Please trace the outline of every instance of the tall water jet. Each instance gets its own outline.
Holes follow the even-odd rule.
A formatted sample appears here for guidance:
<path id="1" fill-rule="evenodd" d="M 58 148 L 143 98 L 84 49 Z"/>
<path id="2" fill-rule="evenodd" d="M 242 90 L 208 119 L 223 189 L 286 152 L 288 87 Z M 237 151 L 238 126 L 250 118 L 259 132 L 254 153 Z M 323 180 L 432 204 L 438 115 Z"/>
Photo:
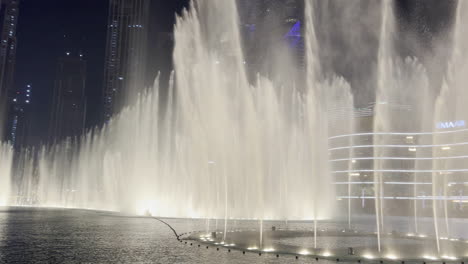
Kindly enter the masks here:
<path id="1" fill-rule="evenodd" d="M 460 122 L 464 125 L 468 117 L 466 113 L 468 109 L 466 105 L 468 98 L 468 93 L 466 87 L 468 72 L 468 54 L 466 50 L 468 43 L 466 24 L 468 23 L 468 4 L 464 1 L 457 1 L 457 5 L 452 40 L 453 38 L 453 46 L 448 63 L 448 67 L 446 76 L 442 84 L 441 90 L 436 102 L 434 120 L 435 124 L 443 124 L 449 122 L 455 123 Z M 465 159 L 455 159 L 450 159 L 441 160 L 434 163 L 433 184 L 433 196 L 436 197 L 442 197 L 443 217 L 446 236 L 451 236 L 450 228 L 448 203 L 450 200 L 448 190 L 451 185 L 450 181 L 456 181 L 461 179 L 465 179 L 464 175 L 453 171 L 453 168 L 465 169 Z M 467 148 L 463 146 L 466 139 L 464 130 L 456 126 L 446 128 L 452 133 L 441 133 L 444 131 L 435 131 L 434 138 L 434 157 L 441 157 L 449 155 L 453 153 L 460 153 Z M 439 202 L 434 198 L 433 207 L 434 218 L 438 218 L 441 214 L 438 210 Z M 434 227 L 437 233 L 440 233 L 440 224 L 438 220 L 434 222 Z M 437 243 L 438 249 L 441 250 L 441 244 Z M 438 128 L 444 130 L 444 126 Z"/>
<path id="2" fill-rule="evenodd" d="M 384 127 L 389 116 L 385 113 L 386 109 L 382 109 L 382 105 L 387 103 L 388 97 L 385 93 L 391 89 L 388 86 L 392 73 L 393 68 L 391 64 L 393 56 L 393 50 L 392 39 L 394 32 L 394 26 L 392 1 L 387 0 L 381 2 L 382 8 L 382 16 L 379 48 L 378 55 L 378 69 L 376 103 L 374 123 L 374 133 L 385 132 L 386 128 Z M 381 250 L 381 233 L 383 230 L 383 194 L 383 173 L 375 171 L 374 174 L 374 185 L 375 207 L 376 224 L 377 230 L 378 247 L 379 253 Z M 374 157 L 384 157 L 384 154 L 378 148 L 374 150 Z M 374 145 L 377 145 L 384 140 L 377 134 L 374 138 Z M 378 169 L 382 167 L 380 158 L 374 161 L 374 168 Z M 383 117 L 379 116 L 380 113 Z"/>
<path id="3" fill-rule="evenodd" d="M 307 1 L 305 8 L 305 14 L 307 29 L 305 40 L 306 54 L 306 85 L 308 93 L 307 99 L 311 102 L 317 102 L 317 106 L 311 109 L 307 109 L 312 118 L 310 125 L 316 127 L 312 127 L 311 131 L 319 131 L 319 134 L 311 135 L 313 140 L 315 141 L 314 144 L 319 144 L 324 139 L 320 133 L 325 126 L 321 126 L 318 121 L 326 113 L 325 106 L 321 102 L 317 100 L 324 91 L 320 90 L 319 76 L 322 74 L 320 67 L 318 56 L 319 51 L 317 37 L 315 29 L 315 25 L 313 7 L 313 2 Z M 313 213 L 314 223 L 314 248 L 317 248 L 317 223 L 318 219 L 315 209 Z M 316 161 L 323 155 L 319 153 L 312 153 L 316 156 L 311 160 Z M 319 160 L 313 167 L 320 168 L 321 163 Z M 315 184 L 312 192 L 317 194 L 318 187 L 317 189 Z M 320 171 L 315 171 L 314 174 L 319 173 L 320 175 Z M 314 197 L 315 202 L 318 197 Z M 314 204 L 314 209 L 316 208 L 316 204 Z M 317 140 L 318 137 L 322 140 Z"/>
<path id="4" fill-rule="evenodd" d="M 413 179 L 405 185 L 410 186 L 411 182 L 418 184 L 419 165 L 417 161 L 421 151 L 412 140 L 418 131 L 429 131 L 432 127 L 432 116 L 429 105 L 432 101 L 426 71 L 416 58 L 408 58 L 400 59 L 394 45 L 396 32 L 393 1 L 382 1 L 382 17 L 379 49 L 378 56 L 378 69 L 376 103 L 374 118 L 374 176 L 375 208 L 379 250 L 382 250 L 381 239 L 381 234 L 390 230 L 395 230 L 397 227 L 385 223 L 387 208 L 391 208 L 391 203 L 398 203 L 398 201 L 388 201 L 388 207 L 385 198 L 395 196 L 405 188 L 408 193 L 416 194 L 417 189 L 408 188 L 400 184 L 399 190 L 392 188 L 385 188 L 387 180 L 386 174 L 412 172 Z M 416 224 L 417 211 L 406 209 L 404 205 L 397 213 L 405 215 L 414 214 Z M 397 137 L 406 138 L 407 146 L 392 144 Z M 407 176 L 401 175 L 403 180 Z M 420 144 L 424 143 L 422 138 Z"/>
<path id="5" fill-rule="evenodd" d="M 13 157 L 13 151 L 12 147 L 8 144 L 0 142 L 0 206 L 4 206 L 10 203 L 10 199 L 11 185 L 11 173 Z"/>
<path id="6" fill-rule="evenodd" d="M 319 43 L 317 30 L 329 30 L 321 27 L 317 23 L 316 12 L 321 9 L 316 6 L 321 4 L 313 1 L 306 1 L 305 6 L 306 33 L 305 37 L 306 59 L 306 83 L 309 105 L 315 105 L 315 108 L 309 108 L 308 113 L 314 119 L 309 121 L 311 131 L 316 131 L 312 137 L 316 146 L 315 150 L 330 149 L 328 140 L 324 141 L 323 138 L 329 138 L 341 134 L 351 134 L 354 129 L 354 103 L 350 85 L 341 77 L 336 76 L 334 72 L 329 72 L 329 68 L 322 66 L 331 64 L 331 61 L 322 61 L 320 55 L 321 51 L 328 53 L 332 48 Z M 315 167 L 318 174 L 331 173 L 330 157 L 319 151 L 312 152 Z M 314 218 L 314 248 L 317 248 L 318 218 Z M 316 185 L 313 192 L 320 194 L 313 199 L 318 202 L 320 197 L 326 193 L 320 191 L 323 185 Z M 348 198 L 348 225 L 351 226 L 351 200 Z M 348 195 L 351 191 L 350 184 L 350 179 L 348 179 Z M 330 194 L 335 192 L 329 189 L 324 191 Z M 349 154 L 347 164 L 352 164 Z"/>

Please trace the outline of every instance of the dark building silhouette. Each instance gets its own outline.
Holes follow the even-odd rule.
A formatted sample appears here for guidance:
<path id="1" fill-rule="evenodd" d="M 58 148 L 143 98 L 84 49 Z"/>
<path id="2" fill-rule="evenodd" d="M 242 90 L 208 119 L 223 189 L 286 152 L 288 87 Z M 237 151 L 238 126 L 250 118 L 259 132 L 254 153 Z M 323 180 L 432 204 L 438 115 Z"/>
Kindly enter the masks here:
<path id="1" fill-rule="evenodd" d="M 286 40 L 294 49 L 304 49 L 301 45 L 302 41 L 302 26 L 304 23 L 304 0 L 261 0 L 257 1 L 245 0 L 237 0 L 238 11 L 241 27 L 241 32 L 243 36 L 246 56 L 247 60 L 252 60 L 253 64 L 256 60 L 260 60 L 262 56 L 268 56 L 261 52 L 268 43 Z"/>
<path id="2" fill-rule="evenodd" d="M 9 108 L 9 104 L 13 88 L 14 68 L 15 70 L 17 44 L 16 35 L 19 11 L 19 0 L 0 0 L 0 76 L 0 140 L 4 140 L 4 136 L 5 129 L 4 125 L 7 118 L 7 113 Z"/>
<path id="3" fill-rule="evenodd" d="M 296 68 L 286 66 L 286 65 L 303 67 L 305 64 L 304 58 L 305 52 L 303 35 L 304 13 L 304 0 L 260 0 L 256 1 L 246 0 L 237 0 L 237 4 L 243 42 L 243 47 L 245 59 L 250 75 L 250 79 L 255 81 L 257 72 L 260 72 L 268 76 L 292 76 L 297 73 L 284 71 L 284 68 L 289 69 Z M 285 65 L 280 71 L 274 67 L 274 65 Z M 294 80 L 299 77 L 293 77 Z"/>
<path id="4" fill-rule="evenodd" d="M 131 96 L 136 95 L 139 89 L 143 88 L 145 83 L 147 40 L 148 38 L 149 0 L 110 0 L 109 9 L 108 27 L 106 53 L 104 75 L 103 103 L 104 107 L 104 120 L 107 121 L 125 105 Z"/>
<path id="5" fill-rule="evenodd" d="M 86 62 L 81 54 L 78 55 L 67 52 L 66 56 L 59 58 L 57 69 L 52 105 L 53 108 L 51 114 L 49 130 L 49 143 L 57 142 L 67 138 L 80 136 L 84 133 L 85 127 L 87 103 L 85 94 L 86 76 Z"/>
<path id="6" fill-rule="evenodd" d="M 10 108 L 8 118 L 8 132 L 7 137 L 9 142 L 17 149 L 29 145 L 29 142 L 32 125 L 32 109 L 31 105 L 33 100 L 33 87 L 30 83 L 24 87 L 15 91 L 11 97 Z"/>

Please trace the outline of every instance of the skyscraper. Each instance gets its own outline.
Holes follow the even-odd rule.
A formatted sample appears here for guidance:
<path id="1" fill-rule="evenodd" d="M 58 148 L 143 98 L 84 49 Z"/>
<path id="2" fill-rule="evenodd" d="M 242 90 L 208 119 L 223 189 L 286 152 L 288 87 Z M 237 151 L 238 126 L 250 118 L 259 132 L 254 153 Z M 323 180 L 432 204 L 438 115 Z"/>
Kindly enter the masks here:
<path id="1" fill-rule="evenodd" d="M 12 94 L 10 112 L 9 110 L 8 131 L 8 139 L 15 148 L 19 148 L 28 144 L 29 135 L 31 128 L 31 117 L 32 111 L 31 107 L 32 101 L 32 90 L 33 88 L 31 84 L 29 84 L 24 87 L 16 91 Z"/>
<path id="2" fill-rule="evenodd" d="M 104 120 L 109 120 L 114 113 L 119 111 L 126 103 L 130 96 L 135 95 L 144 85 L 146 61 L 147 32 L 149 12 L 149 0 L 110 0 L 108 26 L 103 96 L 104 100 Z"/>
<path id="3" fill-rule="evenodd" d="M 16 60 L 16 50 L 17 46 L 16 35 L 19 11 L 19 0 L 0 0 L 0 75 L 0 140 L 2 140 L 4 129 L 3 125 L 5 121 L 9 103 L 9 95 L 12 93 L 14 72 Z"/>
<path id="4" fill-rule="evenodd" d="M 86 112 L 87 104 L 85 95 L 86 75 L 86 62 L 81 54 L 72 54 L 67 51 L 66 56 L 59 58 L 57 69 L 56 78 L 53 96 L 52 110 L 49 129 L 49 142 L 51 143 L 63 140 L 69 137 L 73 137 L 80 136 L 85 131 Z"/>

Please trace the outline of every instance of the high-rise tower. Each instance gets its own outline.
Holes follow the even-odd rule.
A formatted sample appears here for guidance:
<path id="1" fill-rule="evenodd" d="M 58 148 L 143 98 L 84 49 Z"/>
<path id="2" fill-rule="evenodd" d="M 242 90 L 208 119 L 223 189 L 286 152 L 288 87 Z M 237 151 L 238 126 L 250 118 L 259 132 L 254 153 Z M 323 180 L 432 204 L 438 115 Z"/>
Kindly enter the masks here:
<path id="1" fill-rule="evenodd" d="M 33 86 L 31 84 L 27 84 L 26 86 L 19 89 L 14 92 L 11 99 L 9 112 L 8 127 L 8 133 L 7 137 L 9 141 L 15 148 L 19 148 L 28 145 L 30 135 L 32 126 L 32 109 L 31 105 L 33 100 L 32 95 Z"/>
<path id="2" fill-rule="evenodd" d="M 86 76 L 86 62 L 81 55 L 72 54 L 67 51 L 66 56 L 59 58 L 57 69 L 53 98 L 53 109 L 51 115 L 49 130 L 49 134 L 50 138 L 49 142 L 52 143 L 63 140 L 70 137 L 76 137 L 82 135 L 85 129 L 86 113 L 86 98 L 85 94 Z"/>
<path id="3" fill-rule="evenodd" d="M 138 90 L 144 86 L 146 62 L 147 33 L 149 10 L 149 0 L 110 0 L 105 67 L 103 98 L 104 114 L 104 120 L 109 120 L 115 112 L 120 110 L 131 96 L 137 94 Z"/>
<path id="4" fill-rule="evenodd" d="M 4 126 L 9 106 L 9 95 L 12 93 L 14 72 L 16 60 L 16 50 L 17 46 L 16 35 L 19 11 L 19 0 L 0 0 L 0 140 L 3 140 L 5 127 Z"/>

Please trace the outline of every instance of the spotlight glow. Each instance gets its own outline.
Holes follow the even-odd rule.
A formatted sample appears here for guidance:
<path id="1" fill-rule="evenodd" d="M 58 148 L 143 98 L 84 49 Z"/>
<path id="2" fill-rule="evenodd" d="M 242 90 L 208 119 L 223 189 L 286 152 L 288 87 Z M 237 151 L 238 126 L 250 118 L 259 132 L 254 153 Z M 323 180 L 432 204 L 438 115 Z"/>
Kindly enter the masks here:
<path id="1" fill-rule="evenodd" d="M 301 250 L 298 254 L 303 255 L 310 255 L 311 253 L 307 250 L 303 249 L 305 250 Z"/>
<path id="2" fill-rule="evenodd" d="M 453 256 L 442 256 L 442 259 L 455 260 L 457 260 L 457 258 Z"/>
<path id="3" fill-rule="evenodd" d="M 261 251 L 266 252 L 273 252 L 276 250 L 273 248 L 265 248 Z"/>

